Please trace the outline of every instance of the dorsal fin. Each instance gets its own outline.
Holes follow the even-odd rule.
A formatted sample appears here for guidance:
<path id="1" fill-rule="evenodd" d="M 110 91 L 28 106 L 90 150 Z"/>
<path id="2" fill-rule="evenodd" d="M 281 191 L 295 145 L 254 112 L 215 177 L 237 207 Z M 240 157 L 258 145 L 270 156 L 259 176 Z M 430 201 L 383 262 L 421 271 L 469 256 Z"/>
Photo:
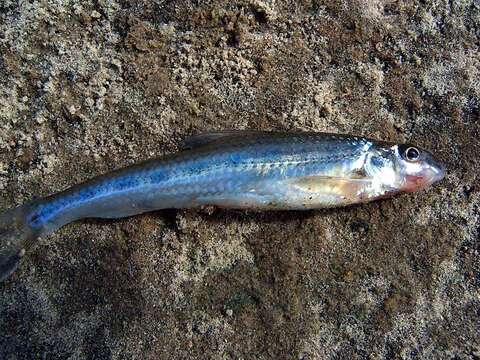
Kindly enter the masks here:
<path id="1" fill-rule="evenodd" d="M 229 139 L 262 135 L 269 134 L 265 131 L 251 130 L 225 130 L 223 131 L 208 132 L 196 135 L 191 136 L 186 138 L 183 145 L 187 148 L 194 148 L 205 145 L 213 143 L 219 141 L 225 141 Z"/>

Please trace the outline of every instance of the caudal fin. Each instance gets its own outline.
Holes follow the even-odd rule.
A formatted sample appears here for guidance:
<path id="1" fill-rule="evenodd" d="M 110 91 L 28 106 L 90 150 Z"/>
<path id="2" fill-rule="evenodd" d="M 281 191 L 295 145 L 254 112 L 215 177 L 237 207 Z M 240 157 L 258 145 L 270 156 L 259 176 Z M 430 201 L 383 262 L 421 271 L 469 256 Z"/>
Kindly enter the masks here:
<path id="1" fill-rule="evenodd" d="M 12 274 L 20 264 L 21 260 L 28 251 L 35 244 L 38 239 L 38 232 L 33 230 L 27 223 L 25 218 L 29 205 L 25 205 L 20 207 L 9 210 L 0 215 L 0 283 Z"/>

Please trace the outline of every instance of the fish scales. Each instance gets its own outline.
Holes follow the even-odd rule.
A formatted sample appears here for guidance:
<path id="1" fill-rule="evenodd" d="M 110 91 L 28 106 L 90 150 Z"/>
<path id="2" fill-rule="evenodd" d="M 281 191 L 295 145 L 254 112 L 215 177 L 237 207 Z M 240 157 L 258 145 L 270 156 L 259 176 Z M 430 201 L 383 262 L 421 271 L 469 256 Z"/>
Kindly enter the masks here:
<path id="1" fill-rule="evenodd" d="M 254 139 L 244 143 L 222 144 L 180 153 L 164 159 L 155 160 L 120 171 L 96 181 L 78 186 L 75 190 L 57 195 L 51 202 L 41 202 L 34 213 L 37 222 L 31 225 L 37 226 L 41 222 L 48 221 L 67 209 L 80 206 L 97 206 L 97 201 L 104 201 L 108 198 L 113 202 L 117 196 L 124 198 L 128 193 L 135 194 L 137 202 L 148 201 L 151 197 L 150 191 L 153 186 L 164 197 L 182 195 L 197 195 L 218 194 L 218 184 L 231 182 L 233 186 L 224 187 L 226 191 L 238 191 L 260 179 L 271 178 L 283 179 L 289 176 L 307 176 L 317 174 L 321 169 L 341 160 L 349 160 L 359 156 L 365 143 L 352 140 L 338 139 L 333 137 L 322 141 L 318 137 L 306 136 L 292 138 L 282 137 Z M 170 201 L 164 203 L 170 207 L 176 207 Z M 193 197 L 191 206 L 198 206 Z M 182 207 L 188 206 L 181 202 Z M 95 214 L 101 218 L 101 213 Z"/>

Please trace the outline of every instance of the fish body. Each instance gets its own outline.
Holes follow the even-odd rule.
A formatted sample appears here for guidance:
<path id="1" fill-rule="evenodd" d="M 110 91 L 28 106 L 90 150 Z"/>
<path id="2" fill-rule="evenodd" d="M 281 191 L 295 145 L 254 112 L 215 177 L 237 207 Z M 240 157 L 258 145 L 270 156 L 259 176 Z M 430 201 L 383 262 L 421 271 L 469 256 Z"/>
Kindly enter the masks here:
<path id="1" fill-rule="evenodd" d="M 211 133 L 191 138 L 187 143 L 191 148 L 180 152 L 118 170 L 72 187 L 64 191 L 8 211 L 0 216 L 0 242 L 2 237 L 9 239 L 0 249 L 0 280 L 5 278 L 17 267 L 20 258 L 32 247 L 38 237 L 46 235 L 66 224 L 84 218 L 119 218 L 165 208 L 191 208 L 209 205 L 229 208 L 271 210 L 299 210 L 342 206 L 369 201 L 403 192 L 414 191 L 425 187 L 443 178 L 445 168 L 426 151 L 409 145 L 400 145 L 354 136 L 319 133 L 293 133 L 245 131 Z"/>

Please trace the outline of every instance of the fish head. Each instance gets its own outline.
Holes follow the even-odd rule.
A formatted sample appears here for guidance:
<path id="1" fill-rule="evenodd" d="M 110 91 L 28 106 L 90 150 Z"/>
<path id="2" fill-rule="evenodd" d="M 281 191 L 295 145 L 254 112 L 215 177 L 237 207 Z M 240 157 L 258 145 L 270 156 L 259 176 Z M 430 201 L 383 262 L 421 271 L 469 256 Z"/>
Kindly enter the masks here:
<path id="1" fill-rule="evenodd" d="M 366 165 L 367 172 L 371 177 L 376 179 L 375 183 L 379 194 L 403 192 L 414 192 L 425 188 L 443 179 L 446 171 L 445 166 L 428 151 L 417 146 L 409 144 L 398 144 L 385 143 L 376 145 L 367 160 Z"/>
<path id="2" fill-rule="evenodd" d="M 428 151 L 419 147 L 407 144 L 402 144 L 395 147 L 394 148 L 397 178 L 397 184 L 401 191 L 407 192 L 411 192 L 425 188 L 443 179 L 445 175 L 446 169 L 443 163 L 438 160 Z"/>

